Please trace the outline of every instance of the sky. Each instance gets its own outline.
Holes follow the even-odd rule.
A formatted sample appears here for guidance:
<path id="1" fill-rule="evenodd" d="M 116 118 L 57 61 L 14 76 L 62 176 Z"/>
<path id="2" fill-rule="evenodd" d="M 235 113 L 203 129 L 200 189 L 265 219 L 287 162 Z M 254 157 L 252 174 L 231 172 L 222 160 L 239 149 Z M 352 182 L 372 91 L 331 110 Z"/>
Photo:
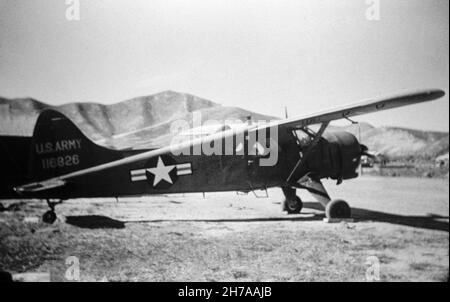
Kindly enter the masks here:
<path id="1" fill-rule="evenodd" d="M 0 0 L 0 95 L 8 98 L 31 97 L 50 104 L 57 105 L 72 102 L 97 102 L 107 104 L 167 90 L 189 93 L 228 106 L 236 106 L 263 114 L 282 117 L 285 105 L 291 118 L 370 98 L 425 88 L 442 88 L 448 95 L 437 101 L 358 117 L 354 120 L 366 121 L 378 126 L 396 126 L 427 130 L 449 131 L 449 1 L 445 0 L 275 0 L 177 0 L 79 0 L 79 20 L 73 20 L 75 0 Z"/>

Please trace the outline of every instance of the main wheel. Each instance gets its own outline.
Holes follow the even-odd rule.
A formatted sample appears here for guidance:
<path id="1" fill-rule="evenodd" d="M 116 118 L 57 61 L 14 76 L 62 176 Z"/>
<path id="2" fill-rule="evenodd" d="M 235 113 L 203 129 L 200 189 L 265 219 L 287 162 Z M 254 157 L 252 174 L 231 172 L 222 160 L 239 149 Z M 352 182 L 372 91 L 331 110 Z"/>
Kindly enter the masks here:
<path id="1" fill-rule="evenodd" d="M 329 218 L 350 218 L 351 216 L 351 209 L 347 202 L 344 202 L 346 201 L 340 199 L 336 199 L 329 202 L 326 206 L 326 217 Z"/>
<path id="2" fill-rule="evenodd" d="M 285 199 L 283 202 L 283 209 L 285 212 L 286 210 L 288 214 L 299 214 L 301 211 L 303 206 L 303 202 L 301 200 L 298 196 L 295 196 L 295 199 Z"/>
<path id="3" fill-rule="evenodd" d="M 55 222 L 57 217 L 55 212 L 51 210 L 50 210 L 45 213 L 44 214 L 42 218 L 44 223 L 53 224 Z"/>

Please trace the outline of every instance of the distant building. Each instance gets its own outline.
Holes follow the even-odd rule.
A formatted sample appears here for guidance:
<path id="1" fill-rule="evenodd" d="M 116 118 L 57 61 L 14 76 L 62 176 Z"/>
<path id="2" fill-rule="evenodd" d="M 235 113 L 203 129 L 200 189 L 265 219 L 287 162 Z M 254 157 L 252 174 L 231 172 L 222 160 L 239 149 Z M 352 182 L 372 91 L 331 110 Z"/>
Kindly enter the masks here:
<path id="1" fill-rule="evenodd" d="M 375 162 L 379 164 L 381 166 L 386 166 L 389 161 L 389 157 L 383 153 L 377 152 L 376 156 L 375 157 Z"/>
<path id="2" fill-rule="evenodd" d="M 440 156 L 435 159 L 435 163 L 437 167 L 448 167 L 449 163 L 449 153 L 447 153 L 445 154 Z"/>
<path id="3" fill-rule="evenodd" d="M 373 167 L 374 163 L 374 159 L 371 157 L 366 156 L 368 155 L 365 155 L 361 156 L 361 166 L 364 167 Z"/>
<path id="4" fill-rule="evenodd" d="M 382 153 L 378 152 L 371 152 L 371 154 L 372 156 L 363 155 L 361 158 L 361 163 L 362 167 L 372 167 L 376 164 L 377 164 L 382 167 L 386 165 L 388 162 L 389 161 L 387 156 Z"/>

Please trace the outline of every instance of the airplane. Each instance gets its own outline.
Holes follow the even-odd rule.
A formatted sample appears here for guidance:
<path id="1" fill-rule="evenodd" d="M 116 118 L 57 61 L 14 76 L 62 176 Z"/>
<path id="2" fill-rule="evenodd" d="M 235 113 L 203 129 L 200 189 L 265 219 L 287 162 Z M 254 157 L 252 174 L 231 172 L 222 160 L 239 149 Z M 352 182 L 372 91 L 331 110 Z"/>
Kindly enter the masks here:
<path id="1" fill-rule="evenodd" d="M 299 214 L 304 204 L 296 194 L 297 189 L 307 190 L 324 207 L 327 218 L 351 218 L 351 209 L 347 202 L 341 199 L 331 199 L 320 179 L 329 178 L 341 182 L 358 176 L 357 170 L 363 155 L 370 156 L 368 148 L 359 142 L 355 136 L 345 131 L 325 132 L 330 122 L 355 116 L 438 99 L 446 94 L 440 89 L 428 89 L 383 98 L 371 99 L 338 108 L 300 117 L 274 121 L 264 124 L 245 123 L 241 128 L 226 128 L 211 134 L 153 149 L 133 150 L 115 150 L 98 145 L 86 137 L 68 118 L 58 111 L 47 109 L 41 112 L 36 122 L 32 137 L 0 136 L 0 199 L 45 199 L 50 209 L 43 215 L 43 222 L 52 223 L 56 220 L 55 206 L 62 201 L 74 198 L 119 197 L 158 194 L 229 191 L 250 192 L 280 186 L 284 195 L 281 208 L 289 214 Z M 278 131 L 274 151 L 278 161 L 272 165 L 260 164 L 269 156 L 263 152 L 251 152 L 248 146 L 250 136 L 256 133 L 267 133 L 270 139 L 272 129 Z M 243 137 L 244 151 L 221 154 L 205 154 L 204 150 L 195 155 L 183 151 L 229 139 L 234 143 L 238 143 L 238 137 Z M 313 125 L 319 125 L 318 130 L 313 130 Z"/>

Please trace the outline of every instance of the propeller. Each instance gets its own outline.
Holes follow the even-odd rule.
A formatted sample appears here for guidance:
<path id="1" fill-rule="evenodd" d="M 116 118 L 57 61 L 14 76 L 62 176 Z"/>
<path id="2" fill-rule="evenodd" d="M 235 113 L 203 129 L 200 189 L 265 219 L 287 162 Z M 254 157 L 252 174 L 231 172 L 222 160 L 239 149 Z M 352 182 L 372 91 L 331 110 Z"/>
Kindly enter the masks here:
<path id="1" fill-rule="evenodd" d="M 376 154 L 368 150 L 370 149 L 365 145 L 360 143 L 361 152 L 361 156 L 365 155 L 366 156 L 371 158 L 375 158 L 376 156 Z"/>

